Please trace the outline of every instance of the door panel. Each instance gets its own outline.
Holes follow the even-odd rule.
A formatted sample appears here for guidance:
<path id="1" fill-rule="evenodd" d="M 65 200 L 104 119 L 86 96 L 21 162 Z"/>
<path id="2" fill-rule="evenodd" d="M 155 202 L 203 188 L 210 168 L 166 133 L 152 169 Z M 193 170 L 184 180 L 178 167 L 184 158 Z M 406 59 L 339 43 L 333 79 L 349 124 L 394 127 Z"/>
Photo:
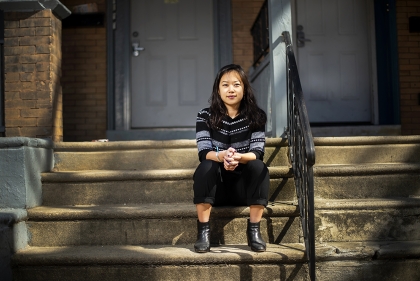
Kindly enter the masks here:
<path id="1" fill-rule="evenodd" d="M 298 0 L 297 11 L 298 11 L 297 24 L 302 26 L 306 41 L 303 47 L 298 47 L 298 55 L 299 71 L 301 76 L 303 92 L 306 100 L 310 122 L 314 123 L 349 122 L 371 122 L 371 86 L 369 52 L 367 4 L 365 0 Z"/>
<path id="2" fill-rule="evenodd" d="M 143 0 L 131 0 L 131 37 L 132 43 L 137 43 L 145 49 L 139 52 L 139 56 L 132 56 L 131 63 L 131 124 L 132 128 L 185 127 L 194 127 L 197 111 L 207 106 L 211 91 L 214 77 L 213 32 L 212 0 L 151 1 Z"/>

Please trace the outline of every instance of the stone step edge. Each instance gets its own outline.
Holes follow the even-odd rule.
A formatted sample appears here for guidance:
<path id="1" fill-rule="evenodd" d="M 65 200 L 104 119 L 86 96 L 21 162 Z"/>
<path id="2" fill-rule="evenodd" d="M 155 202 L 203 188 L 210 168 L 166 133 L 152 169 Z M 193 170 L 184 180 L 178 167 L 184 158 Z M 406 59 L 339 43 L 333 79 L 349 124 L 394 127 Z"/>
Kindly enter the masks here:
<path id="1" fill-rule="evenodd" d="M 196 140 L 166 140 L 162 141 L 148 140 L 141 140 L 137 141 L 126 141 L 104 142 L 56 142 L 52 145 L 55 152 L 77 152 L 100 151 L 125 150 L 152 149 L 159 148 L 169 149 L 170 148 L 196 148 Z M 343 146 L 366 145 L 397 144 L 420 144 L 420 136 L 357 136 L 355 137 L 315 137 L 314 140 L 315 146 Z M 288 146 L 288 142 L 286 138 L 266 138 L 266 147 L 284 147 Z"/>
<path id="2" fill-rule="evenodd" d="M 180 203 L 176 204 L 162 203 L 163 204 L 111 205 L 89 205 L 67 206 L 40 206 L 27 210 L 29 221 L 82 220 L 105 219 L 131 219 L 196 218 L 196 213 L 195 206 L 191 203 Z M 375 211 L 376 210 L 414 208 L 420 208 L 420 197 L 414 197 L 410 198 L 378 198 L 356 199 L 315 199 L 315 212 L 324 211 L 369 210 Z M 268 206 L 264 210 L 263 217 L 299 217 L 299 207 L 293 202 L 269 202 Z M 237 218 L 249 216 L 249 208 L 245 206 L 238 207 L 213 207 L 212 213 L 212 217 L 233 217 Z"/>
<path id="3" fill-rule="evenodd" d="M 105 151 L 135 150 L 148 149 L 167 149 L 190 148 L 197 148 L 196 140 L 164 140 L 160 141 L 156 140 L 121 141 L 101 142 L 55 142 L 53 148 L 55 152 L 82 152 Z M 266 147 L 287 147 L 287 139 L 277 138 L 266 138 Z"/>
<path id="4" fill-rule="evenodd" d="M 29 222 L 42 221 L 56 221 L 60 220 L 64 221 L 75 220 L 103 220 L 126 219 L 163 219 L 186 218 L 196 218 L 196 209 L 194 204 L 190 203 L 182 204 L 148 204 L 126 205 L 103 205 L 97 206 L 93 205 L 69 206 L 40 206 L 28 210 L 28 217 Z M 299 208 L 292 202 L 270 202 L 264 211 L 263 217 L 295 217 L 299 216 Z M 249 208 L 244 205 L 239 207 L 213 207 L 212 212 L 212 217 L 219 218 L 225 217 L 232 218 L 243 218 L 249 216 Z"/>
<path id="5" fill-rule="evenodd" d="M 328 210 L 332 210 L 336 211 L 341 210 L 379 210 L 392 209 L 415 208 L 420 208 L 420 196 L 407 197 L 409 198 L 404 197 L 384 198 L 374 198 L 352 199 L 319 199 L 315 198 L 315 211 Z"/>
<path id="6" fill-rule="evenodd" d="M 260 253 L 252 252 L 247 245 L 228 245 L 212 247 L 210 252 L 201 254 L 194 252 L 192 245 L 168 246 L 164 245 L 134 246 L 86 246 L 64 247 L 28 247 L 16 253 L 13 257 L 13 266 L 85 266 L 92 265 L 115 266 L 123 265 L 130 266 L 157 266 L 172 265 L 176 266 L 195 265 L 224 264 L 293 264 L 307 262 L 306 252 L 303 244 L 299 243 L 283 244 L 267 244 L 267 251 Z M 365 260 L 420 259 L 420 241 L 373 242 L 338 242 L 326 244 L 317 244 L 315 252 L 317 262 L 328 261 Z"/>
<path id="7" fill-rule="evenodd" d="M 62 171 L 41 173 L 42 182 L 90 182 L 113 181 L 146 180 L 173 180 L 192 179 L 195 169 L 163 169 L 161 170 L 96 170 L 74 171 Z M 314 165 L 314 176 L 322 177 L 345 176 L 381 175 L 398 174 L 416 174 L 420 173 L 420 164 L 404 163 L 374 163 L 370 164 L 355 164 L 351 165 L 347 164 L 337 165 Z M 293 177 L 293 173 L 292 168 L 285 166 L 277 166 L 273 167 L 268 167 L 271 179 L 280 178 L 288 178 Z"/>
<path id="8" fill-rule="evenodd" d="M 362 164 L 328 164 L 316 165 L 315 163 L 314 170 L 314 176 L 322 177 L 343 176 L 354 176 L 373 175 L 406 174 L 420 174 L 420 163 L 370 163 L 368 164 L 364 163 Z"/>
<path id="9" fill-rule="evenodd" d="M 376 145 L 399 144 L 420 144 L 420 135 L 412 135 L 408 136 L 362 136 L 330 137 L 314 137 L 314 142 L 315 146 L 347 146 L 370 145 Z"/>
<path id="10" fill-rule="evenodd" d="M 114 181 L 146 180 L 177 180 L 190 179 L 192 180 L 195 169 L 165 169 L 161 170 L 95 170 L 73 171 L 45 172 L 41 174 L 42 182 L 91 182 Z M 290 167 L 286 166 L 278 166 L 274 167 L 268 167 L 271 179 L 277 178 L 292 177 L 293 175 Z"/>

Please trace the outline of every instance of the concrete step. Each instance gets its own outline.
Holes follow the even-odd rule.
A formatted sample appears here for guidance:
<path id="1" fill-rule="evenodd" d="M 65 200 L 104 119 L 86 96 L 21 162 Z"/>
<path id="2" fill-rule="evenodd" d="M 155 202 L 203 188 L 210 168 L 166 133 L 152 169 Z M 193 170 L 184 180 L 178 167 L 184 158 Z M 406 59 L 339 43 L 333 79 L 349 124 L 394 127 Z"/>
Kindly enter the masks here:
<path id="1" fill-rule="evenodd" d="M 193 194 L 192 188 L 193 184 L 192 180 L 195 169 L 169 169 L 167 170 L 123 171 L 110 171 L 106 170 L 90 171 L 74 171 L 46 173 L 42 173 L 43 189 L 43 205 L 49 206 L 54 205 L 86 205 L 93 204 L 97 205 L 110 204 L 125 204 L 162 203 L 188 203 L 192 202 Z M 295 187 L 290 168 L 286 166 L 281 167 L 269 167 L 270 173 L 270 190 L 269 197 L 270 201 L 293 201 L 295 198 Z"/>
<path id="2" fill-rule="evenodd" d="M 173 140 L 169 141 L 134 141 L 126 142 L 122 141 L 114 142 L 81 142 L 77 143 L 67 142 L 55 143 L 54 151 L 55 171 L 105 170 L 142 170 L 165 169 L 191 169 L 196 168 L 199 162 L 198 157 L 198 153 L 195 140 Z M 266 143 L 265 162 L 270 166 L 288 166 L 287 146 L 287 142 L 283 139 L 269 138 Z"/>
<path id="3" fill-rule="evenodd" d="M 378 198 L 405 197 L 420 196 L 420 163 L 396 163 L 386 164 L 377 163 L 373 164 L 345 165 L 316 165 L 314 168 L 314 188 L 315 198 L 326 199 L 337 199 Z"/>
<path id="4" fill-rule="evenodd" d="M 187 281 L 200 280 L 210 281 L 247 280 L 295 280 L 299 281 L 308 280 L 304 246 L 298 243 L 277 245 L 269 244 L 266 253 L 254 253 L 245 245 L 235 245 L 212 247 L 210 253 L 202 254 L 194 253 L 192 245 L 178 246 L 162 246 L 158 245 L 142 246 L 90 246 L 68 247 L 30 247 L 17 253 L 13 258 L 14 270 L 14 280 L 19 281 L 58 280 L 65 281 L 69 280 L 90 281 L 99 280 L 103 281 L 120 280 L 183 280 Z M 341 280 L 397 280 L 396 276 L 402 280 L 419 280 L 420 241 L 409 242 L 375 242 L 318 244 L 316 248 L 317 260 L 316 274 L 318 280 L 332 281 Z"/>
<path id="5" fill-rule="evenodd" d="M 46 247 L 58 246 L 95 245 L 148 245 L 152 244 L 169 245 L 190 244 L 196 241 L 196 214 L 195 205 L 191 204 L 153 204 L 131 205 L 77 206 L 42 206 L 28 210 L 28 230 L 31 236 L 30 245 Z M 261 223 L 262 233 L 265 240 L 270 243 L 300 243 L 301 231 L 298 207 L 292 203 L 283 202 L 269 203 L 266 209 Z M 215 244 L 235 244 L 246 243 L 246 223 L 249 213 L 249 207 L 213 207 L 211 225 L 212 230 L 211 241 Z"/>
<path id="6" fill-rule="evenodd" d="M 315 200 L 315 220 L 316 240 L 319 242 L 344 241 L 399 241 L 420 240 L 420 201 L 420 197 L 412 198 L 399 198 L 375 199 L 371 198 L 365 199 L 355 199 Z"/>
<path id="7" fill-rule="evenodd" d="M 420 163 L 420 136 L 385 136 L 383 137 L 324 137 L 314 138 L 316 157 L 316 165 L 325 164 L 351 164 L 374 163 Z"/>

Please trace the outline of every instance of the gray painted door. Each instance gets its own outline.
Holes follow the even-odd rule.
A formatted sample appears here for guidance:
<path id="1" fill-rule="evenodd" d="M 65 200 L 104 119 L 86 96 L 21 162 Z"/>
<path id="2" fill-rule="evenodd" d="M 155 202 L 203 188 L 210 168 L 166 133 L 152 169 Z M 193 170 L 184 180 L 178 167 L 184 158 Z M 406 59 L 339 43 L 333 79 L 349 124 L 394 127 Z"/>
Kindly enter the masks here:
<path id="1" fill-rule="evenodd" d="M 302 47 L 298 47 L 298 59 L 303 91 L 307 105 L 310 122 L 362 122 L 371 121 L 371 85 L 368 31 L 368 3 L 364 0 L 297 0 L 297 26 L 302 26 L 306 41 Z"/>
<path id="2" fill-rule="evenodd" d="M 188 127 L 194 127 L 197 111 L 208 105 L 208 100 L 210 96 L 214 77 L 213 30 L 212 0 L 163 0 L 159 1 L 145 0 L 131 0 L 131 43 L 137 43 L 145 50 L 139 51 L 138 55 L 132 53 L 131 66 L 131 128 Z"/>

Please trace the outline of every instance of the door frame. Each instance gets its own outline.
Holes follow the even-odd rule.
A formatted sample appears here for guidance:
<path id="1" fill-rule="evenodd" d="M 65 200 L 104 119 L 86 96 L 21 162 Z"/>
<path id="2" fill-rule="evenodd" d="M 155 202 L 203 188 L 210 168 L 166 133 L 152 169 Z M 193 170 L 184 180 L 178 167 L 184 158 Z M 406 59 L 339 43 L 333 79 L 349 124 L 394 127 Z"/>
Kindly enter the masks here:
<path id="1" fill-rule="evenodd" d="M 110 139 L 138 139 L 142 138 L 141 133 L 139 129 L 133 130 L 131 127 L 131 69 L 130 65 L 131 57 L 130 32 L 130 0 L 107 0 L 107 68 L 107 137 Z M 231 0 L 213 0 L 214 60 L 214 65 L 215 73 L 222 66 L 232 62 L 233 58 L 232 47 L 231 8 Z M 165 138 L 165 131 L 159 130 L 161 138 Z M 149 138 L 151 134 L 148 131 L 144 138 Z"/>
<path id="2" fill-rule="evenodd" d="M 382 125 L 397 125 L 401 124 L 400 113 L 400 91 L 399 78 L 398 55 L 397 30 L 396 15 L 396 0 L 390 0 L 382 1 L 374 0 L 375 4 L 375 25 L 377 30 L 381 31 L 376 33 L 377 56 L 377 60 L 376 60 L 378 72 L 378 97 L 377 101 L 378 105 L 378 123 Z"/>

